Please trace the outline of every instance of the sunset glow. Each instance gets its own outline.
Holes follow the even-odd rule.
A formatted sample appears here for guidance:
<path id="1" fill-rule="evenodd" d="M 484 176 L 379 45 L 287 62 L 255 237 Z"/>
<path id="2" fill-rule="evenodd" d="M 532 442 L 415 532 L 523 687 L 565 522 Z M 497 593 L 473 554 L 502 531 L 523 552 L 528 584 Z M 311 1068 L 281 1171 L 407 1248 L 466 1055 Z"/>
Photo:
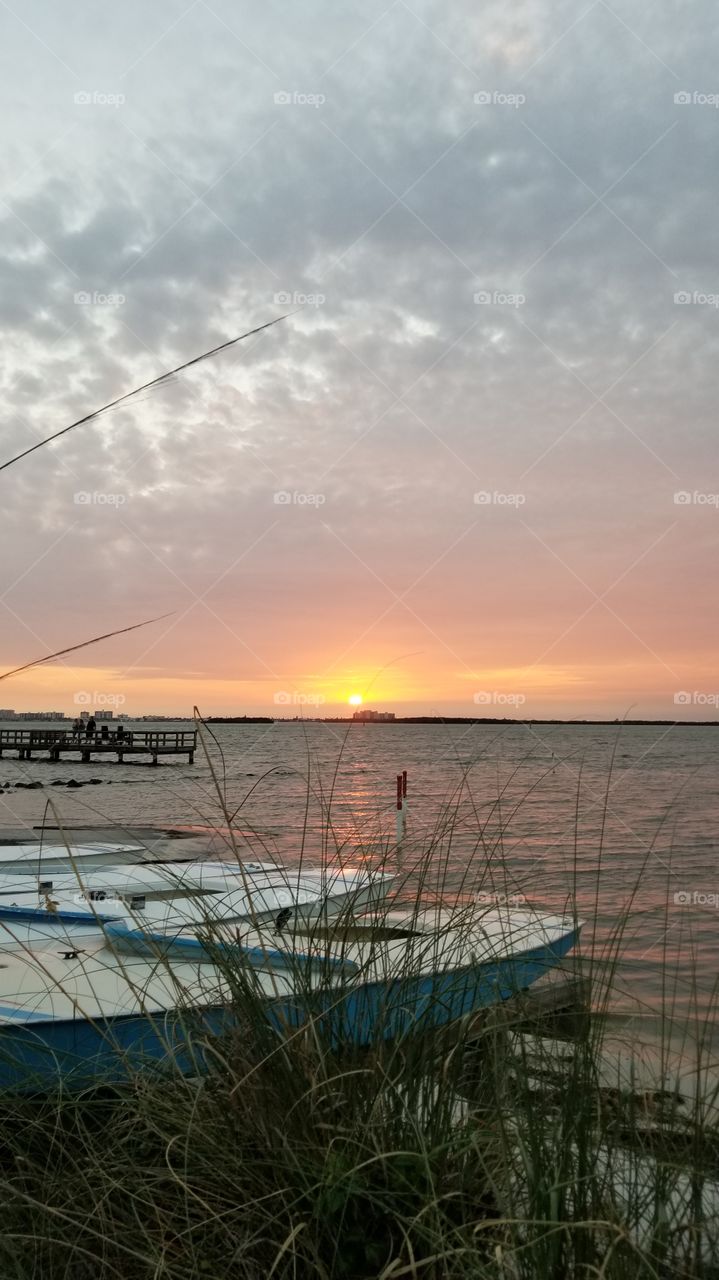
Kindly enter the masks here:
<path id="1" fill-rule="evenodd" d="M 354 694 L 349 697 L 348 701 L 351 706 L 359 707 L 362 703 L 363 700 L 361 695 L 357 694 Z"/>

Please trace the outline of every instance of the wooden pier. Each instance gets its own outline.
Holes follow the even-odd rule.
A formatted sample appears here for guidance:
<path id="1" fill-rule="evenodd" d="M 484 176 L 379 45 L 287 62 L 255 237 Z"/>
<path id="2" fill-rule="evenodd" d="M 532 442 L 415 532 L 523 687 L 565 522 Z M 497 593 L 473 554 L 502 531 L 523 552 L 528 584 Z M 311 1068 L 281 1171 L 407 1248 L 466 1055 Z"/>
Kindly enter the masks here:
<path id="1" fill-rule="evenodd" d="M 17 750 L 18 759 L 29 760 L 35 755 L 45 754 L 48 760 L 58 761 L 65 756 L 78 756 L 82 762 L 90 762 L 93 757 L 114 755 L 121 764 L 126 757 L 150 755 L 152 765 L 157 765 L 159 756 L 187 755 L 188 763 L 193 764 L 197 741 L 197 730 L 175 731 L 147 731 L 125 730 L 121 733 L 114 727 L 106 732 L 101 730 L 89 735 L 84 733 L 75 734 L 70 730 L 0 729 L 0 760 L 5 750 Z"/>

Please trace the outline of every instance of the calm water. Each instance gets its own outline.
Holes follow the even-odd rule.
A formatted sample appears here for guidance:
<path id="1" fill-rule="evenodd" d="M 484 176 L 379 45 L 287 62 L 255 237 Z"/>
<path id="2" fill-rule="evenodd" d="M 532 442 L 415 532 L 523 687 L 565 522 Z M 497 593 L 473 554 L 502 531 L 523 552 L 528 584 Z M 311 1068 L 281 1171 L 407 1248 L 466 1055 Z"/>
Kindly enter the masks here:
<path id="1" fill-rule="evenodd" d="M 690 1017 L 708 1010 L 719 969 L 719 877 L 717 857 L 719 822 L 719 728 L 539 726 L 356 726 L 280 723 L 273 725 L 213 727 L 212 756 L 248 851 L 259 857 L 268 851 L 287 862 L 299 857 L 304 826 L 306 856 L 318 857 L 328 840 L 350 852 L 360 845 L 368 856 L 395 837 L 395 774 L 408 770 L 410 813 L 403 867 L 410 869 L 420 849 L 432 846 L 432 874 L 424 889 L 429 897 L 441 890 L 463 895 L 514 895 L 542 908 L 564 910 L 573 900 L 586 923 L 584 940 L 606 950 L 612 931 L 622 919 L 621 963 L 613 1007 Z M 66 823 L 217 825 L 223 821 L 208 765 L 200 750 L 193 765 L 169 762 L 155 769 L 139 764 L 0 761 L 0 783 L 42 780 L 42 791 L 6 790 L 0 797 L 4 827 L 40 824 L 49 797 Z M 49 785 L 54 780 L 100 778 L 103 783 L 74 791 Z"/>

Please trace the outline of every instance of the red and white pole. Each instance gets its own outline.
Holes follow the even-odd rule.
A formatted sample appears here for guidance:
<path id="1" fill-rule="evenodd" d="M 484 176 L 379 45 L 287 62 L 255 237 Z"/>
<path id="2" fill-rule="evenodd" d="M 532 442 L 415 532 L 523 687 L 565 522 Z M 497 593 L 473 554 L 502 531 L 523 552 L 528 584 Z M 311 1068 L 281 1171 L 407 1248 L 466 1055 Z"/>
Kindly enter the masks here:
<path id="1" fill-rule="evenodd" d="M 407 797 L 407 772 L 404 770 L 402 774 L 398 774 L 396 778 L 397 794 L 396 806 L 397 810 L 397 843 L 399 847 L 405 835 L 406 823 Z"/>

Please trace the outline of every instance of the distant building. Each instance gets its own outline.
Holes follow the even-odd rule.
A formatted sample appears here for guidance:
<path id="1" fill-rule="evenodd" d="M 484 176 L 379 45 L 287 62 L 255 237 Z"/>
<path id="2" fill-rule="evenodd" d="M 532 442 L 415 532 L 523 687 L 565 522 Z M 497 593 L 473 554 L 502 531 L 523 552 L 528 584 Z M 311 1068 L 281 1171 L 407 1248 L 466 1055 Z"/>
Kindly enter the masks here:
<path id="1" fill-rule="evenodd" d="M 114 716 L 113 710 L 104 710 L 95 712 L 95 720 L 98 722 L 113 720 Z"/>
<path id="2" fill-rule="evenodd" d="M 56 711 L 31 711 L 18 713 L 13 718 L 25 720 L 35 721 L 39 720 L 44 721 L 61 721 L 65 719 L 64 712 Z"/>
<path id="3" fill-rule="evenodd" d="M 379 712 L 368 709 L 359 709 L 353 713 L 353 719 L 357 721 L 368 722 L 391 722 L 395 720 L 395 713 L 387 712 Z"/>
<path id="4" fill-rule="evenodd" d="M 16 718 L 16 713 L 14 709 L 0 709 L 0 720 L 10 720 Z"/>

